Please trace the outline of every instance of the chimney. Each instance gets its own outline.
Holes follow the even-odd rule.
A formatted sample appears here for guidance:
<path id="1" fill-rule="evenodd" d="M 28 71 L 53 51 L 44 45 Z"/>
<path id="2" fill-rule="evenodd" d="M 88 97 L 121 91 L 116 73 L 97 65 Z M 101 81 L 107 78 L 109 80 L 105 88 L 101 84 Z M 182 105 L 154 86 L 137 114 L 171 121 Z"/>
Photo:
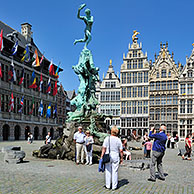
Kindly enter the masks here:
<path id="1" fill-rule="evenodd" d="M 21 33 L 25 38 L 27 42 L 31 42 L 32 36 L 32 30 L 31 32 L 32 25 L 31 25 L 28 23 L 25 23 L 21 24 Z"/>

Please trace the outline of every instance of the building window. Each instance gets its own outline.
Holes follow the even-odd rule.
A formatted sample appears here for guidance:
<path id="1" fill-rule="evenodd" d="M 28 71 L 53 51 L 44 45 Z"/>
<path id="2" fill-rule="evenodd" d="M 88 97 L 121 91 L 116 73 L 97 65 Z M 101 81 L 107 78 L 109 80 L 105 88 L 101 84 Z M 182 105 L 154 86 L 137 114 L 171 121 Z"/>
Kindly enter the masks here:
<path id="1" fill-rule="evenodd" d="M 168 108 L 167 111 L 167 120 L 170 121 L 172 120 L 172 116 L 171 109 Z"/>
<path id="2" fill-rule="evenodd" d="M 156 105 L 160 105 L 160 95 L 157 95 L 156 98 Z"/>
<path id="3" fill-rule="evenodd" d="M 133 60 L 133 69 L 137 69 L 137 60 Z"/>
<path id="4" fill-rule="evenodd" d="M 127 127 L 131 127 L 131 118 L 127 118 Z"/>
<path id="5" fill-rule="evenodd" d="M 127 87 L 127 98 L 131 98 L 131 87 Z"/>
<path id="6" fill-rule="evenodd" d="M 138 83 L 142 83 L 143 79 L 142 74 L 142 72 L 139 72 L 138 75 Z"/>
<path id="7" fill-rule="evenodd" d="M 173 104 L 176 105 L 178 104 L 178 95 L 173 95 Z"/>
<path id="8" fill-rule="evenodd" d="M 138 87 L 138 97 L 142 97 L 142 87 Z"/>
<path id="9" fill-rule="evenodd" d="M 136 119 L 137 118 L 132 118 L 132 127 L 136 127 L 137 124 Z"/>
<path id="10" fill-rule="evenodd" d="M 168 76 L 170 79 L 171 75 L 171 71 L 169 70 Z"/>
<path id="11" fill-rule="evenodd" d="M 148 72 L 144 72 L 144 83 L 147 83 L 148 81 Z"/>
<path id="12" fill-rule="evenodd" d="M 116 86 L 116 82 L 111 82 L 111 88 L 115 88 Z"/>
<path id="13" fill-rule="evenodd" d="M 192 71 L 188 71 L 188 78 L 192 78 Z"/>
<path id="14" fill-rule="evenodd" d="M 124 86 L 122 89 L 122 98 L 126 98 L 126 88 Z"/>
<path id="15" fill-rule="evenodd" d="M 192 83 L 188 83 L 187 86 L 187 94 L 192 94 L 193 92 L 192 93 L 193 88 L 193 84 Z"/>
<path id="16" fill-rule="evenodd" d="M 186 91 L 186 84 L 180 84 L 180 94 L 187 94 L 185 93 Z"/>
<path id="17" fill-rule="evenodd" d="M 166 120 L 166 110 L 167 109 L 163 108 L 161 110 L 161 120 L 164 121 Z"/>
<path id="18" fill-rule="evenodd" d="M 185 113 L 185 100 L 180 100 L 180 113 Z"/>
<path id="19" fill-rule="evenodd" d="M 192 100 L 190 99 L 188 100 L 187 101 L 187 113 L 192 113 Z"/>
<path id="20" fill-rule="evenodd" d="M 164 105 L 166 104 L 166 95 L 162 95 L 161 98 L 161 104 Z"/>
<path id="21" fill-rule="evenodd" d="M 154 105 L 154 96 L 152 94 L 150 97 L 150 105 Z"/>
<path id="22" fill-rule="evenodd" d="M 173 109 L 173 120 L 178 120 L 178 109 Z"/>
<path id="23" fill-rule="evenodd" d="M 143 59 L 140 59 L 138 62 L 138 68 L 141 69 L 143 68 Z"/>
<path id="24" fill-rule="evenodd" d="M 191 130 L 191 132 L 189 132 L 190 135 L 192 133 L 192 120 L 190 119 L 188 120 L 187 121 L 187 131 L 190 130 Z M 187 134 L 188 134 L 189 133 L 187 133 Z"/>
<path id="25" fill-rule="evenodd" d="M 142 127 L 142 118 L 138 118 L 138 127 Z"/>
<path id="26" fill-rule="evenodd" d="M 160 82 L 156 82 L 156 90 L 160 90 Z"/>
<path id="27" fill-rule="evenodd" d="M 121 114 L 125 114 L 126 112 L 126 102 L 122 102 L 121 105 Z"/>
<path id="28" fill-rule="evenodd" d="M 131 73 L 127 73 L 127 83 L 131 83 Z"/>
<path id="29" fill-rule="evenodd" d="M 150 120 L 154 120 L 154 109 L 151 109 L 150 112 Z"/>
<path id="30" fill-rule="evenodd" d="M 101 101 L 105 101 L 105 92 L 101 92 Z"/>
<path id="31" fill-rule="evenodd" d="M 142 101 L 138 101 L 138 114 L 142 114 Z"/>
<path id="32" fill-rule="evenodd" d="M 169 95 L 167 97 L 167 104 L 170 105 L 172 104 L 172 97 L 173 96 Z"/>
<path id="33" fill-rule="evenodd" d="M 126 84 L 126 73 L 124 73 L 120 74 L 122 75 L 122 83 L 125 84 Z"/>
<path id="34" fill-rule="evenodd" d="M 153 87 L 155 87 L 155 83 L 154 82 L 150 82 L 150 91 L 152 91 L 156 88 Z"/>
<path id="35" fill-rule="evenodd" d="M 137 50 L 134 50 L 133 53 L 133 57 L 137 57 Z"/>
<path id="36" fill-rule="evenodd" d="M 166 81 L 162 81 L 162 90 L 166 90 Z"/>
<path id="37" fill-rule="evenodd" d="M 137 83 L 137 72 L 133 72 L 133 83 Z"/>
<path id="38" fill-rule="evenodd" d="M 143 127 L 148 127 L 148 118 L 143 118 Z"/>
<path id="39" fill-rule="evenodd" d="M 131 114 L 131 101 L 128 101 L 127 104 L 127 114 Z"/>
<path id="40" fill-rule="evenodd" d="M 176 80 L 174 81 L 173 82 L 173 89 L 178 89 L 178 81 Z"/>
<path id="41" fill-rule="evenodd" d="M 167 81 L 167 89 L 170 90 L 172 89 L 172 81 Z"/>
<path id="42" fill-rule="evenodd" d="M 171 124 L 167 124 L 167 133 L 171 134 L 172 130 L 172 125 Z"/>
<path id="43" fill-rule="evenodd" d="M 143 101 L 143 112 L 144 114 L 148 114 L 148 101 Z"/>
<path id="44" fill-rule="evenodd" d="M 137 113 L 136 108 L 136 101 L 132 101 L 132 114 L 136 114 Z"/>
<path id="45" fill-rule="evenodd" d="M 131 60 L 127 60 L 127 69 L 131 69 L 131 64 L 132 64 Z"/>
<path id="46" fill-rule="evenodd" d="M 120 101 L 120 91 L 116 91 L 116 101 Z"/>
<path id="47" fill-rule="evenodd" d="M 144 89 L 144 97 L 148 97 L 148 86 L 145 86 Z"/>
<path id="48" fill-rule="evenodd" d="M 109 73 L 109 79 L 112 79 L 112 73 Z"/>
<path id="49" fill-rule="evenodd" d="M 156 78 L 159 78 L 159 71 L 157 71 Z"/>
<path id="50" fill-rule="evenodd" d="M 161 73 L 161 77 L 164 78 L 166 78 L 166 69 L 162 69 Z"/>
<path id="51" fill-rule="evenodd" d="M 133 87 L 133 97 L 137 97 L 137 87 Z"/>
<path id="52" fill-rule="evenodd" d="M 155 116 L 155 120 L 160 120 L 160 109 L 156 109 Z"/>

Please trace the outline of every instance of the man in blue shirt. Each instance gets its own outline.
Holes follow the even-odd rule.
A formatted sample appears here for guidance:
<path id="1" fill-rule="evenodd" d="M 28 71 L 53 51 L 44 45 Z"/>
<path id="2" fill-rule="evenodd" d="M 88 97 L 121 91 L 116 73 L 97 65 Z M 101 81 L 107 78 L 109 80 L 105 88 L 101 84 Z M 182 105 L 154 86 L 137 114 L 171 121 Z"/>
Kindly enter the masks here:
<path id="1" fill-rule="evenodd" d="M 160 129 L 158 130 L 161 132 L 157 133 L 156 132 L 154 128 L 151 128 L 149 135 L 150 138 L 154 138 L 155 139 L 153 144 L 152 151 L 152 160 L 150 168 L 150 178 L 147 180 L 150 181 L 154 182 L 156 181 L 155 170 L 155 166 L 157 162 L 157 167 L 159 176 L 158 180 L 159 179 L 164 181 L 165 179 L 163 171 L 162 163 L 162 159 L 165 153 L 165 149 L 166 149 L 165 145 L 167 140 L 167 137 L 165 133 L 166 127 L 165 125 L 161 125 Z"/>

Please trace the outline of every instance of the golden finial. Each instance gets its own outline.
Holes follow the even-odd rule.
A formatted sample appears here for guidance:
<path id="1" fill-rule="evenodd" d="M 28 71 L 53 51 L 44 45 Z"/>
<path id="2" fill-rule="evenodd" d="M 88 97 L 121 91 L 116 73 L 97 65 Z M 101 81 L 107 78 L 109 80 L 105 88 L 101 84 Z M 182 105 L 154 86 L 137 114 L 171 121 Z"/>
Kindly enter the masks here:
<path id="1" fill-rule="evenodd" d="M 179 66 L 178 64 L 179 68 L 181 67 L 181 63 L 179 61 Z"/>
<path id="2" fill-rule="evenodd" d="M 112 65 L 112 59 L 110 59 L 110 65 Z"/>
<path id="3" fill-rule="evenodd" d="M 162 55 L 164 59 L 166 55 L 164 49 Z"/>
<path id="4" fill-rule="evenodd" d="M 194 48 L 194 43 L 192 45 Z"/>

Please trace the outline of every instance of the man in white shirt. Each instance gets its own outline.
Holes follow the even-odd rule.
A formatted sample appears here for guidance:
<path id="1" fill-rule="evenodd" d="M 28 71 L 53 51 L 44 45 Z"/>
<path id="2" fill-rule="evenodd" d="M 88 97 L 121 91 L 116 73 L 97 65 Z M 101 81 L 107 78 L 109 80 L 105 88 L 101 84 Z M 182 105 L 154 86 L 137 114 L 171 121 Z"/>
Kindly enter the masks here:
<path id="1" fill-rule="evenodd" d="M 46 144 L 50 144 L 51 143 L 51 139 L 50 132 L 48 132 L 48 135 L 46 137 L 46 141 L 45 142 Z"/>
<path id="2" fill-rule="evenodd" d="M 76 142 L 76 162 L 77 166 L 79 164 L 79 160 L 80 154 L 81 152 L 81 163 L 84 164 L 84 146 L 83 148 L 85 135 L 84 132 L 82 130 L 82 126 L 80 126 L 79 125 L 78 130 L 74 135 L 74 139 L 73 137 L 75 144 Z"/>

